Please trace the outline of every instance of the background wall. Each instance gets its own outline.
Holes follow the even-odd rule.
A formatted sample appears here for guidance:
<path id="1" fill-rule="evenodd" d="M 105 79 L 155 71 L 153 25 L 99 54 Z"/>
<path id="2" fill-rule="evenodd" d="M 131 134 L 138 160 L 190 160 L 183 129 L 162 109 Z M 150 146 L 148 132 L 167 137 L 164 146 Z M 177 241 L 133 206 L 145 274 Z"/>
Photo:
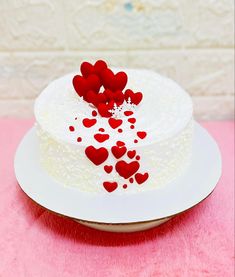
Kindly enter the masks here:
<path id="1" fill-rule="evenodd" d="M 100 58 L 107 60 L 113 66 L 143 67 L 153 69 L 174 79 L 184 87 L 193 97 L 196 117 L 202 119 L 227 119 L 233 117 L 234 75 L 234 37 L 234 8 L 233 0 L 114 0 L 14 0 L 0 0 L 0 116 L 28 116 L 32 115 L 33 100 L 46 85 L 50 81 L 58 76 L 73 70 L 77 70 L 80 63 L 84 60 L 93 61 Z"/>

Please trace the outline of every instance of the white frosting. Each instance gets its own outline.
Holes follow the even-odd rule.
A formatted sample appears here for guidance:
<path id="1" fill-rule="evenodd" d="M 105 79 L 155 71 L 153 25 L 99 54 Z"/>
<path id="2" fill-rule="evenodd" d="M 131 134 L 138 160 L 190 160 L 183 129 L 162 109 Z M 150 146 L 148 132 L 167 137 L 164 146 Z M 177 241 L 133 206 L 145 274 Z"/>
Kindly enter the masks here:
<path id="1" fill-rule="evenodd" d="M 136 117 L 135 129 L 130 129 L 130 124 L 127 117 L 123 118 L 122 133 L 116 131 L 109 126 L 107 119 L 97 115 L 97 124 L 90 128 L 85 128 L 82 123 L 83 118 L 93 118 L 91 114 L 93 109 L 76 94 L 72 85 L 72 78 L 77 73 L 72 73 L 52 82 L 41 94 L 37 99 L 35 105 L 35 114 L 38 125 L 38 134 L 42 164 L 49 174 L 65 185 L 74 186 L 84 191 L 106 193 L 102 185 L 104 181 L 118 182 L 119 186 L 115 193 L 137 192 L 162 186 L 178 176 L 184 171 L 190 160 L 193 130 L 192 109 L 192 103 L 189 95 L 172 80 L 147 70 L 124 69 L 128 76 L 128 82 L 126 88 L 130 88 L 135 92 L 139 91 L 143 92 L 143 100 L 137 107 L 132 117 Z M 95 166 L 86 156 L 84 152 L 88 145 L 111 148 L 118 140 L 125 141 L 128 150 L 135 149 L 141 157 L 139 173 L 149 172 L 149 179 L 140 186 L 135 181 L 132 185 L 114 170 L 108 175 L 102 168 L 106 164 L 115 166 L 117 161 L 111 154 L 106 162 L 99 166 Z M 94 134 L 102 127 L 110 136 L 109 140 L 99 144 L 94 138 Z M 136 131 L 147 131 L 147 137 L 135 144 Z M 70 132 L 68 128 L 70 125 L 75 127 L 75 132 Z M 125 155 L 122 159 L 128 162 L 132 161 Z M 82 137 L 82 142 L 77 142 L 77 136 Z M 128 188 L 124 190 L 121 185 L 128 184 Z"/>

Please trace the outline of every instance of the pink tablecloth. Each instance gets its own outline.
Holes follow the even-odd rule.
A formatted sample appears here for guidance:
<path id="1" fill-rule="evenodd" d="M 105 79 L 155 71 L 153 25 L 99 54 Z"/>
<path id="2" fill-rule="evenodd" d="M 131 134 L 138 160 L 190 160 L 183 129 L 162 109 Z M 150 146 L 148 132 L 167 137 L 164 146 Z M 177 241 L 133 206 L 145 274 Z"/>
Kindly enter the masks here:
<path id="1" fill-rule="evenodd" d="M 32 126 L 33 120 L 4 120 L 0 121 L 0 272 L 0 276 L 84 276 L 187 276 L 233 276 L 233 268 L 234 256 L 233 252 L 234 228 L 234 142 L 233 138 L 234 122 L 208 122 L 203 124 L 216 139 L 221 149 L 223 161 L 223 175 L 214 193 L 206 200 L 191 210 L 173 219 L 162 226 L 143 232 L 128 234 L 116 234 L 101 232 L 84 227 L 68 219 L 57 216 L 40 207 L 27 198 L 18 186 L 14 175 L 13 164 L 14 153 L 19 142 L 25 133 Z"/>

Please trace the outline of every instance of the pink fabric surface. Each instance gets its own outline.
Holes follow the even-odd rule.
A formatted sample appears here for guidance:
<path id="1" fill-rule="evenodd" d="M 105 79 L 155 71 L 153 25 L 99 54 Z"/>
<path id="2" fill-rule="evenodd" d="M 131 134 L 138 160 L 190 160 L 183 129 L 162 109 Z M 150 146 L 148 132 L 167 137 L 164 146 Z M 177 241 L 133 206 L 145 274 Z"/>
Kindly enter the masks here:
<path id="1" fill-rule="evenodd" d="M 0 124 L 0 232 L 0 276 L 117 276 L 226 276 L 233 276 L 234 248 L 234 122 L 206 122 L 202 123 L 216 139 L 222 152 L 223 166 L 223 172 L 220 182 L 212 195 L 194 208 L 178 216 L 161 226 L 147 231 L 128 234 L 121 233 L 119 234 L 102 232 L 87 228 L 69 219 L 57 216 L 49 212 L 31 201 L 20 189 L 15 178 L 13 167 L 13 159 L 18 144 L 25 133 L 33 125 L 33 120 L 1 119 Z"/>

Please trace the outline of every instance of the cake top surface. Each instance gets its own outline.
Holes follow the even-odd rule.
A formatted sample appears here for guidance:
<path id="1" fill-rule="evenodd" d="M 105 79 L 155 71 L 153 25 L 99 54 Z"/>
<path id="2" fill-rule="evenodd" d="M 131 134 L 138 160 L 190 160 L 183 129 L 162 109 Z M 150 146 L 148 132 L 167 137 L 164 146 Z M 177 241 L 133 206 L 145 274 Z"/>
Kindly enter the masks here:
<path id="1" fill-rule="evenodd" d="M 34 109 L 36 120 L 42 129 L 57 140 L 74 144 L 85 145 L 89 145 L 111 147 L 117 141 L 124 141 L 129 148 L 161 141 L 170 138 L 183 130 L 192 118 L 192 102 L 190 96 L 176 83 L 172 80 L 149 70 L 131 69 L 122 69 L 128 75 L 127 87 L 136 92 L 141 92 L 143 96 L 142 101 L 137 105 L 126 104 L 131 112 L 126 116 L 122 113 L 112 110 L 116 113 L 108 119 L 100 115 L 92 105 L 82 99 L 75 91 L 73 84 L 73 79 L 76 73 L 72 73 L 55 80 L 46 87 L 36 100 Z M 114 68 L 112 72 L 116 73 L 121 70 Z M 110 118 L 115 118 L 119 120 L 112 120 Z M 119 125 L 121 119 L 121 125 Z"/>

